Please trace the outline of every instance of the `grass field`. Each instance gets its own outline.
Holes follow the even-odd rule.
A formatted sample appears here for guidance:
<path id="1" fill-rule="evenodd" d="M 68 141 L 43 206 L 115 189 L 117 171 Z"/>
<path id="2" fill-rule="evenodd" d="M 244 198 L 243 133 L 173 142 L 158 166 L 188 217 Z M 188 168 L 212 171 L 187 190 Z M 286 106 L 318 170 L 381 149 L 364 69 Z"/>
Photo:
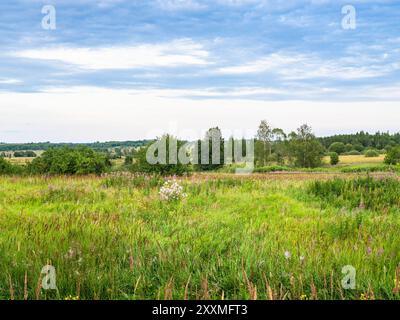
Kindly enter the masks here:
<path id="1" fill-rule="evenodd" d="M 383 163 L 385 156 L 386 155 L 381 155 L 377 157 L 366 157 L 363 155 L 342 155 L 340 156 L 339 157 L 339 165 L 349 165 L 368 164 L 372 164 Z M 323 161 L 326 165 L 330 163 L 330 157 L 324 157 Z"/>
<path id="2" fill-rule="evenodd" d="M 8 160 L 13 164 L 27 164 L 34 160 L 36 158 L 28 157 L 13 157 L 11 158 L 5 158 Z"/>
<path id="3" fill-rule="evenodd" d="M 400 299 L 398 284 L 400 273 L 396 274 L 400 259 L 400 211 L 392 194 L 390 207 L 379 196 L 384 193 L 385 184 L 379 186 L 370 193 L 382 208 L 370 209 L 361 203 L 353 208 L 345 197 L 332 195 L 334 199 L 344 200 L 333 202 L 329 197 L 334 185 L 320 185 L 318 196 L 309 192 L 314 181 L 331 181 L 335 175 L 345 179 L 354 179 L 356 174 L 299 173 L 265 174 L 243 177 L 235 175 L 214 173 L 209 175 L 199 174 L 180 180 L 187 197 L 181 201 L 169 202 L 161 201 L 158 193 L 163 179 L 129 175 L 97 177 L 0 177 L 0 299 L 9 299 L 117 299 Z M 56 269 L 57 290 L 41 289 L 42 267 L 51 263 Z M 356 269 L 356 290 L 342 289 L 342 267 L 350 265 Z M 392 192 L 397 192 L 398 180 L 396 175 L 392 180 Z M 374 178 L 381 179 L 387 174 L 377 173 Z M 353 201 L 357 195 L 350 192 Z"/>

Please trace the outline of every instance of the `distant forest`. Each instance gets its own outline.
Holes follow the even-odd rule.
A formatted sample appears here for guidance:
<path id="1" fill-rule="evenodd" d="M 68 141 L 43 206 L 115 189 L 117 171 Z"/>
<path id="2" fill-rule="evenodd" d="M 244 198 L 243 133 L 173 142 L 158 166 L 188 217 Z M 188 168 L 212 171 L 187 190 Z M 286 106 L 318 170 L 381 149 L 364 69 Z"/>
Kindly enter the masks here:
<path id="1" fill-rule="evenodd" d="M 34 143 L 12 144 L 4 143 L 0 143 L 0 152 L 27 150 L 34 151 L 43 150 L 47 150 L 51 148 L 73 147 L 76 146 L 85 146 L 98 151 L 102 151 L 114 148 L 134 148 L 143 146 L 147 144 L 150 140 L 140 140 L 136 141 L 115 141 L 105 142 L 83 143 L 54 143 L 46 142 Z"/>
<path id="2" fill-rule="evenodd" d="M 390 146 L 400 145 L 400 133 L 396 133 L 394 134 L 378 132 L 374 134 L 370 134 L 363 131 L 361 131 L 355 134 L 344 134 L 318 138 L 325 148 L 329 148 L 332 144 L 336 142 L 340 142 L 346 145 L 352 145 L 356 150 L 360 151 L 365 148 L 384 149 Z"/>
<path id="3" fill-rule="evenodd" d="M 361 131 L 355 134 L 343 134 L 324 137 L 319 137 L 318 139 L 327 150 L 334 142 L 340 142 L 346 145 L 352 145 L 354 149 L 360 151 L 366 148 L 384 149 L 390 146 L 400 145 L 400 133 L 391 134 L 389 133 L 376 132 L 375 134 L 371 134 Z M 29 150 L 35 151 L 42 150 L 47 150 L 51 148 L 55 148 L 81 146 L 86 146 L 98 151 L 116 148 L 125 148 L 140 147 L 145 145 L 151 140 L 139 140 L 135 141 L 113 141 L 105 142 L 83 143 L 52 143 L 48 142 L 15 144 L 0 143 L 0 152 L 10 151 Z"/>

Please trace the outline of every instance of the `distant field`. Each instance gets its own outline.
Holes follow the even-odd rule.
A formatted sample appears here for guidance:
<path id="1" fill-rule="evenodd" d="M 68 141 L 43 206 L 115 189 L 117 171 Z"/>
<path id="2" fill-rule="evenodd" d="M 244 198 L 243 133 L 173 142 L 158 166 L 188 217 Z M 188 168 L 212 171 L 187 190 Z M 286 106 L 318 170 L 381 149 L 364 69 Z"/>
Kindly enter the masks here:
<path id="1" fill-rule="evenodd" d="M 381 155 L 378 157 L 374 157 L 370 158 L 366 157 L 363 155 L 343 155 L 339 156 L 340 161 L 338 165 L 343 164 L 349 165 L 364 164 L 370 164 L 383 163 L 385 156 L 386 155 Z M 324 160 L 323 158 L 324 163 L 329 164 L 330 160 L 330 157 L 324 157 Z"/>
<path id="2" fill-rule="evenodd" d="M 96 177 L 0 177 L 0 299 L 64 299 L 70 296 L 83 299 L 325 299 L 400 299 L 396 286 L 396 269 L 400 260 L 400 241 L 398 234 L 400 227 L 400 207 L 385 201 L 399 202 L 396 191 L 400 182 L 391 181 L 391 198 L 380 198 L 385 189 L 384 184 L 372 193 L 379 210 L 367 209 L 370 202 L 355 199 L 356 194 L 348 193 L 349 201 L 356 200 L 354 208 L 345 198 L 333 196 L 334 200 L 318 198 L 307 191 L 313 181 L 330 181 L 335 176 L 348 179 L 356 178 L 356 174 L 292 173 L 259 174 L 252 176 L 211 173 L 179 179 L 187 196 L 184 200 L 170 203 L 161 201 L 159 195 L 163 179 L 128 175 Z M 40 288 L 42 266 L 50 264 L 56 268 L 58 290 L 46 291 Z M 344 290 L 340 282 L 343 278 L 342 267 L 350 265 L 356 269 L 356 290 Z M 317 191 L 331 197 L 332 186 L 326 189 L 318 187 Z M 380 182 L 388 174 L 375 174 Z M 347 190 L 340 186 L 339 192 Z"/>
<path id="3" fill-rule="evenodd" d="M 32 157 L 19 157 L 15 158 L 14 157 L 10 158 L 5 158 L 8 160 L 12 163 L 15 164 L 25 164 L 30 162 L 33 161 L 34 158 Z"/>

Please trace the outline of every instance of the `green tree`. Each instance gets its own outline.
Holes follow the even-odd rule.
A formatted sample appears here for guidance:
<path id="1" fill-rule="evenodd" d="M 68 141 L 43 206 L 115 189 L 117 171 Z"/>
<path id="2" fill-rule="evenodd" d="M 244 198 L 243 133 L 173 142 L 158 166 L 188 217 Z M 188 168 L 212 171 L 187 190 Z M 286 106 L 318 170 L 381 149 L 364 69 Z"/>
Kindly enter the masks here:
<path id="1" fill-rule="evenodd" d="M 111 164 L 103 153 L 101 154 L 87 147 L 82 147 L 73 148 L 69 147 L 65 147 L 57 149 L 50 149 L 44 152 L 41 156 L 34 159 L 28 166 L 29 172 L 37 174 L 41 174 L 45 173 L 50 174 L 65 174 L 69 175 L 76 174 L 100 174 L 106 171 Z"/>
<path id="2" fill-rule="evenodd" d="M 275 128 L 272 130 L 273 144 L 273 155 L 275 159 L 275 160 L 279 165 L 283 165 L 285 162 L 285 158 L 287 155 L 287 136 L 283 130 L 279 128 Z"/>
<path id="3" fill-rule="evenodd" d="M 259 160 L 261 165 L 265 165 L 268 161 L 272 153 L 273 128 L 270 126 L 266 120 L 262 120 L 258 128 L 256 137 L 259 142 L 259 147 L 255 149 L 258 151 L 258 156 L 255 157 Z"/>
<path id="4" fill-rule="evenodd" d="M 400 161 L 400 147 L 392 147 L 387 153 L 385 157 L 384 162 L 389 165 L 395 165 L 399 163 Z"/>
<path id="5" fill-rule="evenodd" d="M 341 154 L 345 152 L 346 151 L 346 147 L 344 143 L 340 142 L 335 142 L 330 145 L 329 150 L 330 152 L 334 152 L 338 154 Z"/>
<path id="6" fill-rule="evenodd" d="M 338 164 L 339 162 L 339 156 L 336 152 L 332 152 L 329 154 L 330 158 L 330 164 L 333 165 L 333 166 Z"/>
<path id="7" fill-rule="evenodd" d="M 348 143 L 345 145 L 345 152 L 349 152 L 353 150 L 354 148 L 352 144 Z"/>
<path id="8" fill-rule="evenodd" d="M 317 140 L 315 136 L 312 132 L 312 128 L 306 124 L 297 129 L 297 132 L 290 133 L 289 151 L 295 160 L 295 165 L 301 167 L 306 167 L 310 168 L 319 166 L 322 162 L 322 158 L 324 154 L 324 148 L 321 143 Z"/>

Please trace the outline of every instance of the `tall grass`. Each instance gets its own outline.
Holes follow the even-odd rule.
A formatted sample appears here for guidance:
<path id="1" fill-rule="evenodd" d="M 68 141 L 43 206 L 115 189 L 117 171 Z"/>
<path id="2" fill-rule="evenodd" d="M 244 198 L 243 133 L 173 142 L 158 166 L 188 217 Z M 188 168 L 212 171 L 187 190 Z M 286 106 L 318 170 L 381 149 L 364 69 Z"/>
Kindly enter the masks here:
<path id="1" fill-rule="evenodd" d="M 129 299 L 359 299 L 364 296 L 379 299 L 400 299 L 399 293 L 395 289 L 396 270 L 400 260 L 398 231 L 400 224 L 398 212 L 363 214 L 331 206 L 321 209 L 313 199 L 296 197 L 308 182 L 299 180 L 270 180 L 230 177 L 190 177 L 179 180 L 188 196 L 180 202 L 166 202 L 160 200 L 158 193 L 161 182 L 157 177 L 108 176 L 101 177 L 0 177 L 0 299 Z M 57 290 L 44 290 L 41 286 L 41 270 L 46 263 L 56 267 Z M 341 287 L 342 269 L 346 265 L 353 265 L 357 271 L 357 290 L 345 290 Z M 368 182 L 368 187 L 382 182 Z"/>
<path id="2" fill-rule="evenodd" d="M 333 180 L 325 181 L 315 181 L 310 184 L 309 188 L 309 192 L 315 195 L 329 203 L 338 206 L 346 206 L 350 208 L 358 208 L 374 210 L 385 210 L 395 207 L 396 209 L 400 207 L 400 181 L 393 178 L 388 178 L 378 179 L 370 177 L 364 177 L 350 180 L 337 178 Z"/>

